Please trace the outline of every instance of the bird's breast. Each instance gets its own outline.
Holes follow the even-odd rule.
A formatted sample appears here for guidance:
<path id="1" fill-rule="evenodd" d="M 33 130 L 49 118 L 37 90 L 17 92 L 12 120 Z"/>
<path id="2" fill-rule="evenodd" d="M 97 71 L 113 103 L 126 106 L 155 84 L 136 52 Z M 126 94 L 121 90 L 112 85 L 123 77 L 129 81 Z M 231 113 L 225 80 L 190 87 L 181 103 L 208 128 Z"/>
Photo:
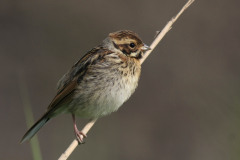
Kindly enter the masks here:
<path id="1" fill-rule="evenodd" d="M 136 61 L 129 60 L 124 62 L 119 60 L 117 63 L 109 62 L 101 63 L 93 65 L 86 74 L 83 79 L 79 85 L 77 90 L 73 101 L 70 106 L 70 112 L 71 112 L 80 117 L 91 118 L 98 118 L 109 114 L 117 110 L 132 94 L 135 90 L 138 84 L 138 81 L 140 76 L 141 68 L 140 64 Z"/>

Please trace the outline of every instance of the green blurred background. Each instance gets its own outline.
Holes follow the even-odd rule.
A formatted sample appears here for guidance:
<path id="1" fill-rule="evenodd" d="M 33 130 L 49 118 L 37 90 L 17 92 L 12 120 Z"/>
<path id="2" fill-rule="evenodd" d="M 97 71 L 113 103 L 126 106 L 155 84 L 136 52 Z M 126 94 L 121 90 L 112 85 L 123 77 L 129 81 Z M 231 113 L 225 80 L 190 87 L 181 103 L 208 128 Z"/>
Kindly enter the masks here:
<path id="1" fill-rule="evenodd" d="M 170 31 L 143 64 L 139 87 L 131 98 L 122 106 L 118 112 L 100 119 L 90 131 L 85 144 L 80 146 L 74 151 L 69 160 L 79 159 L 90 160 L 117 160 L 134 159 L 143 160 L 150 159 L 173 160 L 240 160 L 240 20 L 240 1 L 232 0 L 196 0 L 190 8 L 186 10 Z M 55 88 L 57 81 L 69 70 L 72 65 L 88 51 L 105 39 L 109 33 L 124 29 L 132 30 L 138 34 L 146 44 L 150 45 L 157 30 L 161 30 L 170 19 L 180 10 L 187 0 L 150 0 L 146 1 L 128 0 L 115 1 L 105 0 L 100 1 L 64 0 L 41 0 L 36 1 L 26 0 L 0 0 L 0 103 L 1 109 L 0 120 L 0 149 L 1 159 L 7 160 L 20 159 L 32 159 L 32 155 L 29 142 L 19 146 L 18 142 L 27 130 L 19 83 L 19 74 L 25 77 L 35 121 L 42 115 L 56 93 Z M 43 159 L 57 159 L 69 145 L 74 138 L 72 119 L 70 115 L 61 115 L 51 120 L 38 134 Z M 78 118 L 78 127 L 82 128 L 88 121 Z"/>

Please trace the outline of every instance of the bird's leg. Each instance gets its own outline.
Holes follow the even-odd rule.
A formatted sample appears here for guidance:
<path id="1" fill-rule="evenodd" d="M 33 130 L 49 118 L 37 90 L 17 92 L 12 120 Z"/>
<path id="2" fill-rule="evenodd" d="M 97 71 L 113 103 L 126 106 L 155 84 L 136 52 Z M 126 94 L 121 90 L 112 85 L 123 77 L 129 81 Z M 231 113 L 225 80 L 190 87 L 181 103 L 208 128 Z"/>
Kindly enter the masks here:
<path id="1" fill-rule="evenodd" d="M 81 138 L 81 134 L 84 138 L 87 138 L 87 135 L 83 133 L 83 132 L 78 130 L 76 125 L 75 116 L 73 113 L 72 116 L 74 125 L 74 129 L 77 140 L 78 140 L 79 144 L 83 144 L 84 142 L 83 143 L 83 138 Z"/>

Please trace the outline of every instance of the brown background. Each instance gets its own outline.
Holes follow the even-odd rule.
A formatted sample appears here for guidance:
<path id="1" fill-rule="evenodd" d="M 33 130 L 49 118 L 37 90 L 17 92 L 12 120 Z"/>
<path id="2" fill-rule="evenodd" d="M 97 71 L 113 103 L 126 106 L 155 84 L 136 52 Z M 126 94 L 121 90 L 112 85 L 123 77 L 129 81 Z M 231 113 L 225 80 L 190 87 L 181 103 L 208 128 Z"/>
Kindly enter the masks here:
<path id="1" fill-rule="evenodd" d="M 240 51 L 239 43 L 240 39 L 240 1 L 234 0 L 197 0 L 180 18 L 162 41 L 144 63 L 139 86 L 135 93 L 121 108 L 118 112 L 99 120 L 89 133 L 86 144 L 78 147 L 70 157 L 69 160 L 79 159 L 90 160 L 96 159 L 101 160 L 150 159 L 173 160 L 236 160 L 240 158 Z M 100 43 L 109 33 L 123 29 L 128 29 L 138 33 L 145 43 L 150 45 L 157 30 L 161 30 L 165 25 L 181 8 L 188 0 L 152 0 L 146 1 L 128 0 L 115 1 L 105 0 L 99 1 L 65 0 L 43 0 L 39 1 L 23 0 L 0 0 L 0 104 L 1 108 L 0 117 L 0 151 L 1 159 L 7 160 L 20 159 L 33 159 L 29 143 L 18 145 L 20 139 L 27 129 L 19 86 L 19 74 L 25 77 L 27 85 L 35 120 L 42 115 L 55 94 L 55 85 L 64 73 L 80 58 L 89 50 Z M 43 159 L 57 159 L 74 138 L 72 120 L 70 115 L 61 115 L 51 120 L 38 134 L 40 142 Z M 78 123 L 79 128 L 83 127 L 86 121 L 79 118 Z"/>

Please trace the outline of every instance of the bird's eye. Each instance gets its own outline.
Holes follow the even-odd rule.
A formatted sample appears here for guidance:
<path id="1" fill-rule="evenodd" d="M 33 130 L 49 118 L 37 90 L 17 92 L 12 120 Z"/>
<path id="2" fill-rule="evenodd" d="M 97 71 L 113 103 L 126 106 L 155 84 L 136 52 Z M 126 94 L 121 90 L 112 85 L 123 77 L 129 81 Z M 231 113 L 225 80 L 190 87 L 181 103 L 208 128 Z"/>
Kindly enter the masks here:
<path id="1" fill-rule="evenodd" d="M 132 48 L 136 47 L 135 46 L 135 44 L 134 43 L 130 43 L 129 47 L 130 46 Z"/>

